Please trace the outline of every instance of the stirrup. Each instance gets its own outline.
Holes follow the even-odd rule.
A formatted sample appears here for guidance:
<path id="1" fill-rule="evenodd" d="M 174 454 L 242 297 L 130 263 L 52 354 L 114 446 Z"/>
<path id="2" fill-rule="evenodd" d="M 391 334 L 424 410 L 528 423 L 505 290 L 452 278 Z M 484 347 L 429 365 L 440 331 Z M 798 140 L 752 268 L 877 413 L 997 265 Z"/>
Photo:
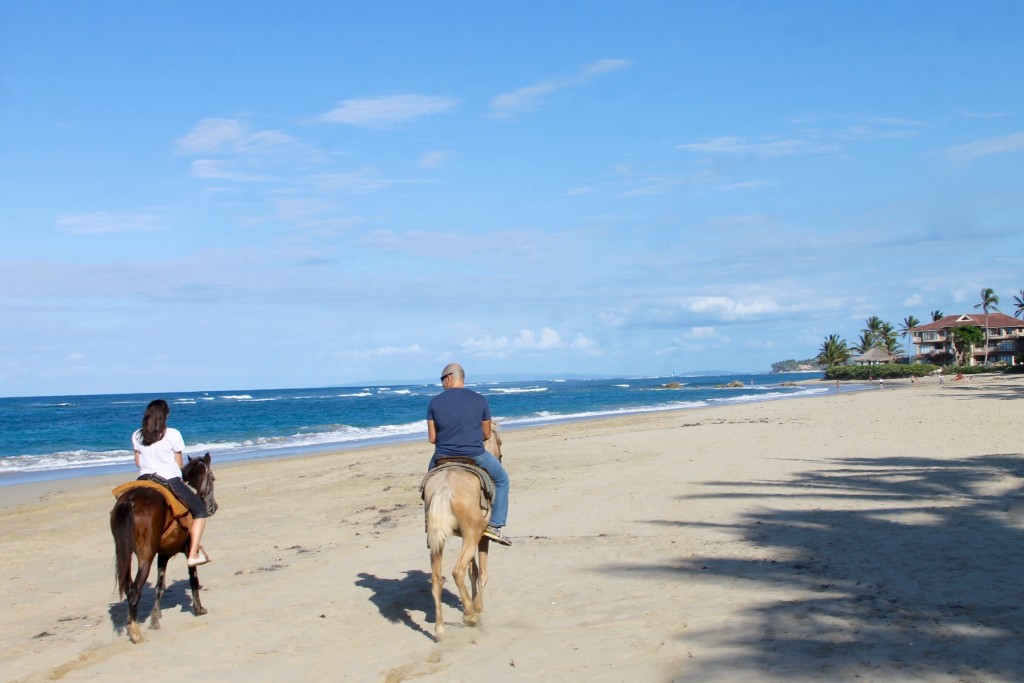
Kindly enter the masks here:
<path id="1" fill-rule="evenodd" d="M 501 529 L 489 525 L 483 532 L 483 536 L 503 546 L 511 546 L 513 542 L 503 536 Z"/>

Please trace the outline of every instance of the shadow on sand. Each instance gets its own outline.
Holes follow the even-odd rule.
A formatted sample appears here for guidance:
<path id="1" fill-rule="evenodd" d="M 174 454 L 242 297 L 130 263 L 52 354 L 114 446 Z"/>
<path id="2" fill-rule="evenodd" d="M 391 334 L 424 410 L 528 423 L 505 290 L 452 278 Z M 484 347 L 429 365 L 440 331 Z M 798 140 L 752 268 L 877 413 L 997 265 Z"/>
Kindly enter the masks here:
<path id="1" fill-rule="evenodd" d="M 427 616 L 433 616 L 434 606 L 431 590 L 431 579 L 430 574 L 421 570 L 409 570 L 401 579 L 391 579 L 381 578 L 364 572 L 359 574 L 359 580 L 354 583 L 358 586 L 368 588 L 372 593 L 370 600 L 378 609 L 383 617 L 394 623 L 401 622 L 414 631 L 421 633 L 433 640 L 435 635 L 422 627 L 412 616 L 412 612 L 422 612 L 424 616 L 420 621 L 425 623 Z M 453 609 L 462 609 L 458 597 L 445 589 L 442 594 L 442 600 L 445 605 Z"/>
<path id="2" fill-rule="evenodd" d="M 180 612 L 193 613 L 190 584 L 188 578 L 169 583 L 166 587 L 161 604 L 163 613 L 177 606 Z M 108 612 L 113 628 L 117 634 L 124 635 L 128 620 L 128 606 L 126 598 L 109 605 Z M 139 602 L 137 618 L 140 624 L 148 627 L 148 623 L 155 601 L 155 587 L 148 581 Z"/>
<path id="3" fill-rule="evenodd" d="M 888 679 L 1024 680 L 1024 524 L 1009 510 L 1020 507 L 1022 489 L 989 496 L 992 481 L 1024 477 L 1022 454 L 991 454 L 953 461 L 925 457 L 859 458 L 832 460 L 780 482 L 728 481 L 706 483 L 708 492 L 687 499 L 750 499 L 751 509 L 737 525 L 716 525 L 759 551 L 756 559 L 709 555 L 656 564 L 608 567 L 607 571 L 667 581 L 739 580 L 788 591 L 785 600 L 769 597 L 745 614 L 757 626 L 716 636 L 737 653 L 726 662 L 705 661 L 695 670 L 687 670 L 687 680 L 711 680 L 717 665 L 794 677 L 876 677 Z M 785 499 L 803 495 L 821 502 L 817 509 L 785 510 Z M 684 530 L 710 525 L 697 521 L 652 520 L 652 524 L 671 525 Z M 687 630 L 680 638 L 711 635 Z"/>

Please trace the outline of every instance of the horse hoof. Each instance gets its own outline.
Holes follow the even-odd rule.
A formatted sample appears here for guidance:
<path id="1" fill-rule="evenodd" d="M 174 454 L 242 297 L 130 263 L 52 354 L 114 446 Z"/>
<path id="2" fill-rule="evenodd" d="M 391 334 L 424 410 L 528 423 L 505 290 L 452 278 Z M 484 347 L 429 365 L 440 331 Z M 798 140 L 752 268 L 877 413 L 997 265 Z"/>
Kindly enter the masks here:
<path id="1" fill-rule="evenodd" d="M 442 626 L 438 626 L 435 630 L 435 641 L 440 642 L 445 639 L 446 633 L 446 629 Z"/>
<path id="2" fill-rule="evenodd" d="M 471 627 L 474 627 L 478 625 L 479 620 L 478 616 L 474 615 L 470 616 L 471 615 L 464 615 L 463 620 L 464 624 Z"/>
<path id="3" fill-rule="evenodd" d="M 162 627 L 159 621 L 151 621 L 149 628 L 152 630 L 158 630 Z"/>
<path id="4" fill-rule="evenodd" d="M 128 629 L 128 634 L 130 639 L 132 643 L 138 644 L 144 640 L 140 630 L 136 624 L 132 624 Z"/>
<path id="5" fill-rule="evenodd" d="M 194 610 L 195 617 L 196 616 L 200 616 L 204 615 L 208 613 L 208 610 L 204 607 L 199 607 Z"/>

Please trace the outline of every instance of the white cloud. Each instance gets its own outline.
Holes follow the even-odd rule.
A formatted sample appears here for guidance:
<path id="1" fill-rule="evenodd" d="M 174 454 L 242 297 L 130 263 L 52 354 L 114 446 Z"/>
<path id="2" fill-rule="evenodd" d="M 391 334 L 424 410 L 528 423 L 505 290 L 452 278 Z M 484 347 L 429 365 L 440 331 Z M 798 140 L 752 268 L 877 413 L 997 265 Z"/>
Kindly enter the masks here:
<path id="1" fill-rule="evenodd" d="M 232 162 L 218 159 L 200 159 L 193 161 L 190 165 L 191 174 L 197 178 L 208 180 L 226 180 L 244 182 L 258 182 L 268 180 L 267 176 L 235 170 Z"/>
<path id="2" fill-rule="evenodd" d="M 949 148 L 948 152 L 954 157 L 972 159 L 998 154 L 1024 151 L 1024 132 L 1010 135 L 985 139 Z"/>
<path id="3" fill-rule="evenodd" d="M 419 167 L 431 169 L 437 168 L 443 165 L 447 160 L 453 156 L 452 152 L 444 151 L 432 151 L 421 157 L 418 163 Z"/>
<path id="4" fill-rule="evenodd" d="M 723 191 L 727 191 L 743 189 L 752 189 L 764 187 L 778 186 L 782 184 L 778 181 L 758 180 L 749 181 L 739 182 L 721 185 L 713 189 Z"/>
<path id="5" fill-rule="evenodd" d="M 688 351 L 701 351 L 719 347 L 730 342 L 730 338 L 721 334 L 715 327 L 705 326 L 695 326 L 689 328 L 682 333 L 672 339 L 673 348 L 662 353 L 681 350 Z"/>
<path id="6" fill-rule="evenodd" d="M 514 337 L 501 336 L 496 338 L 489 335 L 479 338 L 469 338 L 461 346 L 467 351 L 482 356 L 504 357 L 512 353 L 549 351 L 564 349 L 571 346 L 565 342 L 557 331 L 548 327 L 543 327 L 538 333 L 528 329 L 523 329 Z M 572 348 L 587 350 L 594 348 L 594 343 L 580 334 L 573 342 Z"/>
<path id="7" fill-rule="evenodd" d="M 323 122 L 373 127 L 388 127 L 421 118 L 446 112 L 456 107 L 460 102 L 456 99 L 444 97 L 413 95 L 396 95 L 392 96 L 355 98 L 342 101 L 336 108 L 322 115 L 317 119 Z"/>
<path id="8" fill-rule="evenodd" d="M 545 96 L 556 92 L 583 85 L 603 75 L 629 67 L 632 61 L 618 59 L 603 59 L 584 66 L 578 74 L 570 77 L 558 79 L 549 79 L 505 93 L 498 94 L 491 100 L 490 105 L 493 114 L 500 117 L 509 117 L 515 114 L 533 110 L 542 105 Z"/>
<path id="9" fill-rule="evenodd" d="M 702 142 L 677 145 L 678 150 L 722 154 L 745 155 L 770 158 L 790 156 L 834 153 L 840 150 L 839 145 L 822 143 L 809 140 L 768 137 L 753 141 L 733 136 L 725 136 Z"/>
<path id="10" fill-rule="evenodd" d="M 565 196 L 583 196 L 591 194 L 594 192 L 593 188 L 584 186 L 582 187 L 571 188 L 565 192 Z"/>
<path id="11" fill-rule="evenodd" d="M 175 141 L 177 153 L 184 155 L 204 154 L 224 151 L 235 146 L 245 135 L 243 126 L 238 120 L 228 119 L 210 118 L 201 121 L 186 135 Z"/>
<path id="12" fill-rule="evenodd" d="M 360 194 L 371 192 L 389 187 L 401 181 L 381 177 L 379 169 L 368 167 L 353 171 L 321 174 L 311 178 L 322 191 L 333 192 L 344 192 Z"/>
<path id="13" fill-rule="evenodd" d="M 713 297 L 694 297 L 685 299 L 682 306 L 690 312 L 708 315 L 730 321 L 745 318 L 754 317 L 782 312 L 784 308 L 772 298 L 768 297 L 745 298 L 738 300 L 728 297 L 717 296 Z"/>
<path id="14" fill-rule="evenodd" d="M 73 214 L 69 213 L 58 216 L 55 222 L 58 229 L 65 234 L 77 235 L 96 234 L 120 234 L 159 231 L 165 229 L 163 214 L 155 211 L 120 212 L 110 211 L 102 211 L 89 213 Z"/>
<path id="15" fill-rule="evenodd" d="M 682 336 L 684 339 L 714 339 L 720 336 L 715 327 L 705 326 L 696 326 L 688 329 Z"/>
<path id="16" fill-rule="evenodd" d="M 213 118 L 200 121 L 189 133 L 175 141 L 176 153 L 185 156 L 220 154 L 263 154 L 283 149 L 303 147 L 296 138 L 280 131 L 272 130 L 253 131 L 241 121 L 234 119 L 220 119 Z"/>
<path id="17" fill-rule="evenodd" d="M 924 301 L 923 297 L 918 293 L 916 293 L 911 296 L 905 299 L 902 303 L 903 306 L 909 308 L 914 307 L 920 305 Z"/>
<path id="18" fill-rule="evenodd" d="M 423 349 L 417 344 L 412 344 L 404 347 L 387 346 L 353 352 L 352 356 L 366 357 L 389 358 L 408 356 L 417 356 L 423 354 Z"/>

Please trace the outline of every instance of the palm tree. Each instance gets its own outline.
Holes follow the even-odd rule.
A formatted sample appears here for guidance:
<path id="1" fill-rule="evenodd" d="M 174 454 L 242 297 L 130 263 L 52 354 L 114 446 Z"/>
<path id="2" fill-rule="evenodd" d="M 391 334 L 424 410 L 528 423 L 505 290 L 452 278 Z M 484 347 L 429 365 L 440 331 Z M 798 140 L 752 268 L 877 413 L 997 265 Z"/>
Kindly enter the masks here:
<path id="1" fill-rule="evenodd" d="M 885 321 L 880 327 L 877 345 L 881 346 L 894 356 L 899 354 L 902 350 L 898 340 L 898 335 L 892 323 Z"/>
<path id="2" fill-rule="evenodd" d="M 847 346 L 847 342 L 835 334 L 833 334 L 826 338 L 821 347 L 819 354 L 816 359 L 819 365 L 830 367 L 843 363 L 850 357 L 850 352 Z"/>
<path id="3" fill-rule="evenodd" d="M 862 331 L 859 338 L 858 343 L 854 348 L 854 350 L 861 354 L 865 353 L 876 345 L 877 341 L 871 333 L 867 331 Z"/>
<path id="4" fill-rule="evenodd" d="M 981 308 L 985 315 L 985 323 L 984 327 L 985 339 L 984 365 L 988 366 L 989 342 L 989 332 L 988 315 L 990 310 L 998 311 L 995 305 L 999 303 L 999 299 L 992 288 L 983 288 L 980 293 L 981 299 L 980 303 L 974 305 L 974 308 Z"/>
<path id="5" fill-rule="evenodd" d="M 865 321 L 866 327 L 861 330 L 860 345 L 860 353 L 865 352 L 871 348 L 884 342 L 883 331 L 884 322 L 877 316 L 872 316 Z"/>
<path id="6" fill-rule="evenodd" d="M 905 339 L 909 337 L 912 329 L 920 325 L 920 321 L 913 315 L 908 315 L 903 321 L 899 330 L 900 333 Z M 910 363 L 916 349 L 909 347 L 911 349 L 908 353 L 908 364 Z"/>
<path id="7" fill-rule="evenodd" d="M 930 314 L 932 321 L 937 321 L 944 317 L 943 311 L 939 310 L 933 310 Z"/>
<path id="8" fill-rule="evenodd" d="M 1014 315 L 1016 317 L 1024 319 L 1024 289 L 1019 291 L 1019 294 L 1014 296 L 1014 301 L 1016 308 Z"/>

